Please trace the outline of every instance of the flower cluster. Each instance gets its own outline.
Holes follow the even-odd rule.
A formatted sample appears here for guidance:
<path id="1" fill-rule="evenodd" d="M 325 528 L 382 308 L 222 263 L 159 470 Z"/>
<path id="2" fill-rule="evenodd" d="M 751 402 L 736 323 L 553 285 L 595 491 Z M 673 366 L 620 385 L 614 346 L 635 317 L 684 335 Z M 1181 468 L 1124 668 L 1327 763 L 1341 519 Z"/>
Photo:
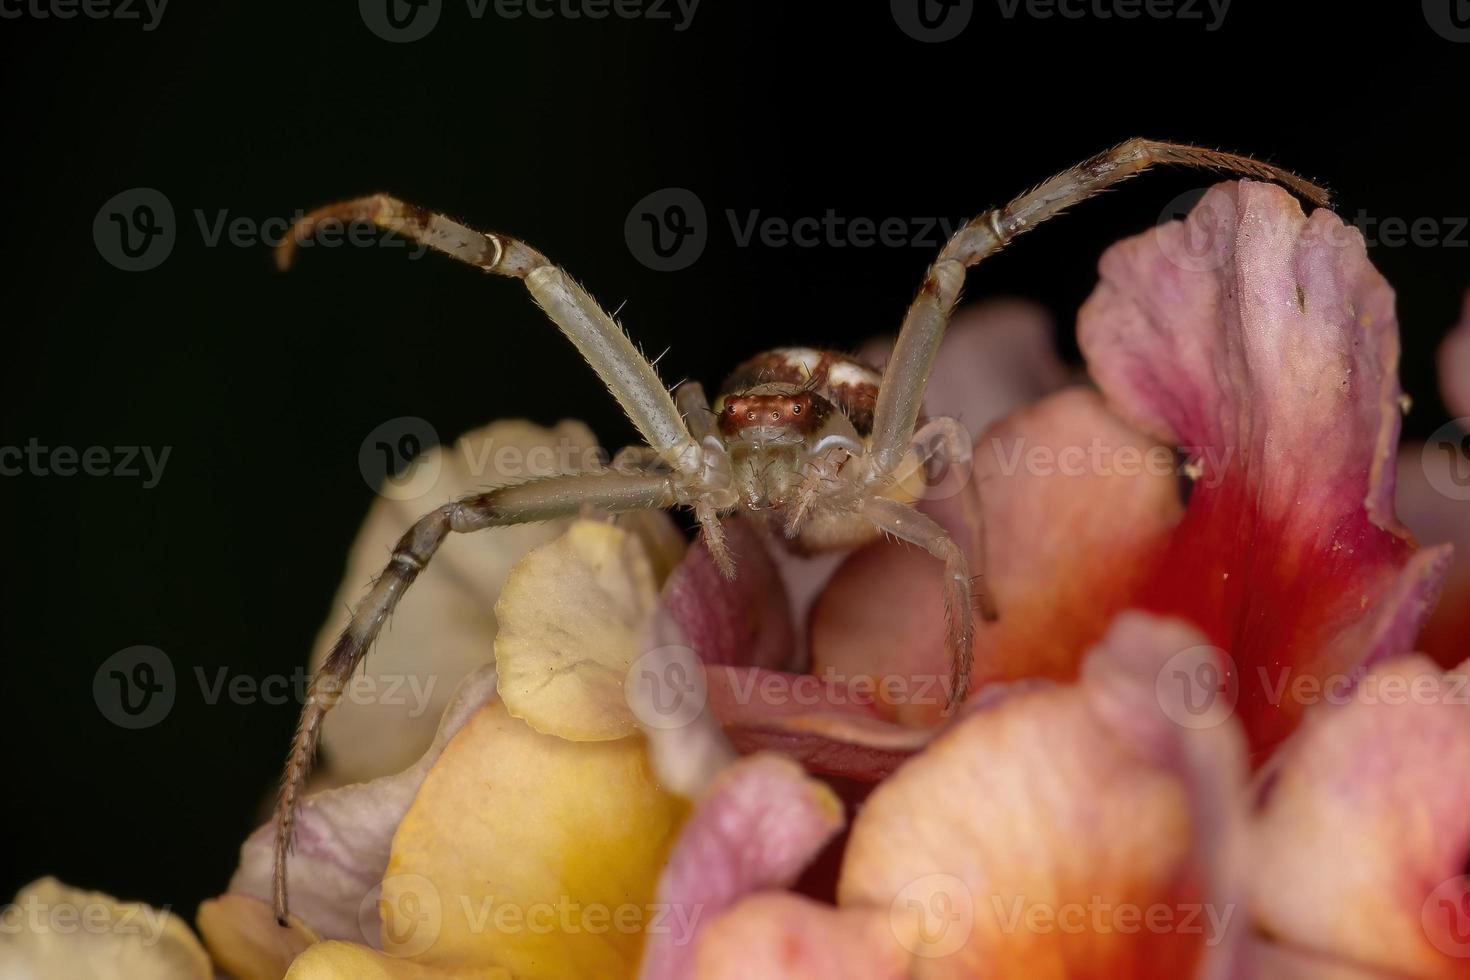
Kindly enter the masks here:
<path id="1" fill-rule="evenodd" d="M 1188 216 L 1114 245 L 1077 325 L 1092 384 L 1068 383 L 1036 311 L 1013 303 L 975 307 L 954 324 L 929 394 L 928 411 L 957 417 L 975 432 L 973 468 L 923 503 L 984 566 L 1002 616 L 977 628 L 973 686 L 962 709 L 948 717 L 941 571 L 925 554 L 885 541 L 842 558 L 781 555 L 738 519 L 726 529 L 740 575 L 724 582 L 701 543 L 687 547 L 664 515 L 491 531 L 448 543 L 368 667 L 462 680 L 432 733 L 378 705 L 345 705 L 325 725 L 329 780 L 303 806 L 289 882 L 295 919 L 283 930 L 270 915 L 271 827 L 250 836 L 227 892 L 199 909 L 200 945 L 180 923 L 158 945 L 157 976 L 287 978 L 1156 977 L 1470 977 L 1470 610 L 1470 562 L 1456 561 L 1451 541 L 1470 554 L 1470 495 L 1445 494 L 1465 460 L 1399 442 L 1398 334 L 1391 289 L 1368 261 L 1360 236 L 1327 210 L 1307 215 L 1282 189 L 1242 180 L 1214 187 Z M 354 589 L 416 506 L 384 499 L 364 527 L 345 586 Z M 1441 352 L 1444 397 L 1453 414 L 1470 415 L 1470 312 Z M 500 423 L 464 438 L 526 445 L 591 437 L 580 427 Z M 65 957 L 78 943 L 0 940 L 0 957 Z M 436 495 L 467 490 L 449 455 Z"/>

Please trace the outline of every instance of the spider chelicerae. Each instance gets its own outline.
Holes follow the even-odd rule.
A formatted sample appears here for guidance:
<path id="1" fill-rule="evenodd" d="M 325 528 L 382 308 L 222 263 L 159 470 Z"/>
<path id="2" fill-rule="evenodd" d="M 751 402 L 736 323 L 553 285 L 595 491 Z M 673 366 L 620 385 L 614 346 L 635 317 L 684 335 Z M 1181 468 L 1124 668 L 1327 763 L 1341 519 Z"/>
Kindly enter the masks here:
<path id="1" fill-rule="evenodd" d="M 274 908 L 284 926 L 287 912 L 286 865 L 298 802 L 317 748 L 322 723 L 394 608 L 449 534 L 573 516 L 587 509 L 613 513 L 691 507 L 710 555 L 726 578 L 737 573 L 723 537 L 721 518 L 742 511 L 800 550 L 850 548 L 885 533 L 923 548 L 944 564 L 946 646 L 951 658 L 947 711 L 968 694 L 975 606 L 987 620 L 998 615 L 983 576 L 945 529 L 913 506 L 938 471 L 970 463 L 970 437 L 954 418 L 921 419 L 921 401 L 946 326 L 969 269 L 1030 228 L 1108 187 L 1160 163 L 1185 165 L 1278 182 L 1319 206 L 1328 203 L 1326 190 L 1283 169 L 1243 156 L 1187 145 L 1134 138 L 1058 174 L 1003 207 L 986 211 L 957 231 L 930 266 L 882 374 L 844 354 L 806 348 L 782 348 L 758 355 L 735 370 L 712 406 L 698 382 L 685 382 L 671 393 L 617 323 L 565 271 L 526 243 L 502 234 L 477 232 L 447 217 L 380 194 L 323 207 L 305 216 L 276 253 L 282 269 L 290 264 L 296 245 L 325 223 L 370 222 L 493 274 L 521 279 L 537 304 L 575 345 L 626 413 L 647 444 L 621 450 L 610 468 L 504 486 L 461 498 L 425 514 L 405 533 L 313 680 L 291 748 L 276 812 Z M 972 529 L 981 527 L 974 496 L 968 493 Z M 975 541 L 968 554 L 983 561 L 983 541 Z"/>

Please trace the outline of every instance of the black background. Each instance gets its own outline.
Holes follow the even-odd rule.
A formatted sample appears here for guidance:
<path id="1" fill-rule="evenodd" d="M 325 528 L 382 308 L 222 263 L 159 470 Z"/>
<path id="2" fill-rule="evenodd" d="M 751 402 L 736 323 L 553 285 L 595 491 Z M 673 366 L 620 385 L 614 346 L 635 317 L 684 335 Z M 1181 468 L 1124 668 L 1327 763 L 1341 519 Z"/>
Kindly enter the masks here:
<path id="1" fill-rule="evenodd" d="M 301 664 L 340 578 L 344 554 L 372 497 L 357 464 L 366 433 L 395 416 L 422 416 L 446 440 L 493 417 L 584 418 L 611 445 L 632 432 L 591 374 L 518 287 L 437 258 L 407 262 L 402 249 L 321 249 L 281 276 L 263 246 L 207 245 L 194 212 L 260 220 L 378 189 L 529 240 L 572 270 L 662 362 L 664 378 L 717 380 L 737 359 L 778 342 L 848 346 L 895 328 L 934 247 L 738 247 L 725 215 L 963 218 L 1100 149 L 1134 134 L 1193 141 L 1259 154 L 1333 186 L 1344 216 L 1436 220 L 1442 238 L 1470 211 L 1463 137 L 1470 47 L 1439 35 L 1417 3 L 1305 6 L 1235 0 L 1217 31 L 1201 20 L 1005 17 L 997 0 L 977 0 L 969 27 L 954 41 L 923 44 L 902 32 L 886 3 L 701 3 L 687 31 L 666 20 L 471 17 L 463 0 L 446 0 L 437 28 L 414 44 L 376 38 L 351 3 L 172 2 L 153 31 L 132 20 L 2 19 L 6 180 L 2 445 L 172 447 L 160 485 L 119 477 L 20 476 L 2 478 L 7 833 L 0 896 L 41 874 L 186 911 L 223 888 L 284 757 L 296 706 L 204 702 L 193 669 L 260 677 Z M 1097 256 L 1110 241 L 1150 226 L 1199 174 L 1151 174 L 1053 224 L 971 274 L 968 297 L 1019 293 L 1051 307 L 1070 357 L 1073 313 L 1092 287 Z M 1372 256 L 1398 290 L 1406 386 L 1418 403 L 1405 432 L 1422 438 L 1441 420 L 1431 358 L 1470 281 L 1469 231 L 1454 245 L 1375 245 Z M 124 731 L 106 720 L 92 697 L 93 674 L 110 654 L 139 643 L 167 651 L 182 685 L 169 717 L 145 731 Z M 93 242 L 93 219 L 109 197 L 135 186 L 163 191 L 177 214 L 177 246 L 158 268 L 130 274 L 108 265 Z M 660 273 L 640 264 L 623 238 L 634 202 L 670 185 L 691 188 L 709 210 L 709 246 L 689 269 Z"/>

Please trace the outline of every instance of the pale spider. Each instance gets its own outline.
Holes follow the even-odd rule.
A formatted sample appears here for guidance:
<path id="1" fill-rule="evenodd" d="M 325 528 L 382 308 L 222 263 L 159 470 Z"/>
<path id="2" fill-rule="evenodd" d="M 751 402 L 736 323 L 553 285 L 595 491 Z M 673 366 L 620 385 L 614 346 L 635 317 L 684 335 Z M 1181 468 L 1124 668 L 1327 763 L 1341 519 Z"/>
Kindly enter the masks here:
<path id="1" fill-rule="evenodd" d="M 324 222 L 368 221 L 491 273 L 522 279 L 535 301 L 581 352 L 648 444 L 620 451 L 611 469 L 539 479 L 467 496 L 424 515 L 403 536 L 313 680 L 293 742 L 275 815 L 274 910 L 283 925 L 287 911 L 286 865 L 298 801 L 316 750 L 322 722 L 398 602 L 449 533 L 567 517 L 589 509 L 609 513 L 691 506 L 711 556 L 727 578 L 735 575 L 719 520 L 735 510 L 780 529 L 781 537 L 800 549 L 851 548 L 884 533 L 920 546 L 945 564 L 947 648 L 951 658 L 947 711 L 968 693 L 974 602 L 988 620 L 996 615 L 980 568 L 973 579 L 964 550 L 936 523 L 913 506 L 940 464 L 967 465 L 971 450 L 968 433 L 952 418 L 919 422 L 927 380 L 967 270 L 1024 231 L 1120 181 L 1161 163 L 1181 164 L 1279 182 L 1315 204 L 1326 205 L 1327 191 L 1280 168 L 1246 157 L 1188 145 L 1133 139 L 1062 172 L 1011 202 L 977 216 L 950 239 L 930 267 L 882 374 L 842 354 L 802 348 L 779 349 L 757 356 L 733 372 L 712 408 L 698 382 L 681 383 L 672 395 L 616 322 L 563 270 L 519 239 L 474 229 L 382 194 L 323 207 L 304 217 L 277 253 L 282 269 L 290 264 L 296 244 Z M 983 541 L 975 541 L 969 554 L 983 561 Z"/>

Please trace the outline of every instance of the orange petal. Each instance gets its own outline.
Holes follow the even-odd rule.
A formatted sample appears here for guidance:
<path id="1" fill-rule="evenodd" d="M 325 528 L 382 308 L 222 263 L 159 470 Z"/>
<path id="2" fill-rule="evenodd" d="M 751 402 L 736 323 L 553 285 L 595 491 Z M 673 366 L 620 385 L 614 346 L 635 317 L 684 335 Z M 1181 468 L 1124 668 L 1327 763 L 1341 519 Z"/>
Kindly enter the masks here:
<path id="1" fill-rule="evenodd" d="M 1124 425 L 1107 411 L 1096 394 L 1078 388 L 1055 394 L 995 425 L 978 443 L 971 491 L 980 497 L 987 534 L 987 578 L 1001 613 L 999 622 L 978 625 L 972 690 L 989 682 L 1036 676 L 1064 679 L 1074 677 L 1082 655 L 1152 572 L 1182 511 L 1171 451 Z M 881 542 L 858 553 L 845 564 L 816 607 L 813 629 L 816 673 L 843 678 L 866 676 L 884 688 L 903 693 L 882 706 L 907 724 L 934 724 L 945 702 L 939 683 L 948 677 L 940 563 L 911 547 Z"/>
<path id="2" fill-rule="evenodd" d="M 1252 859 L 1260 871 L 1253 882 L 1257 921 L 1271 935 L 1300 948 L 1418 977 L 1470 977 L 1470 771 L 1470 662 L 1447 676 L 1425 658 L 1416 656 L 1389 661 L 1359 680 L 1351 694 L 1326 694 L 1330 700 L 1309 712 L 1294 737 L 1282 745 L 1272 764 L 1253 838 Z"/>
<path id="3" fill-rule="evenodd" d="M 1229 964 L 1243 931 L 1229 869 L 1238 857 L 1240 792 L 1244 769 L 1243 739 L 1228 714 L 1203 727 L 1192 727 L 1168 679 L 1173 668 L 1191 672 L 1212 661 L 1198 634 L 1180 623 L 1131 614 L 1121 617 L 1087 661 L 1078 684 L 1018 691 L 996 703 L 975 708 L 873 792 L 855 821 L 839 886 L 839 905 L 883 909 L 912 928 L 915 975 L 927 977 L 1187 977 L 1207 962 Z"/>

